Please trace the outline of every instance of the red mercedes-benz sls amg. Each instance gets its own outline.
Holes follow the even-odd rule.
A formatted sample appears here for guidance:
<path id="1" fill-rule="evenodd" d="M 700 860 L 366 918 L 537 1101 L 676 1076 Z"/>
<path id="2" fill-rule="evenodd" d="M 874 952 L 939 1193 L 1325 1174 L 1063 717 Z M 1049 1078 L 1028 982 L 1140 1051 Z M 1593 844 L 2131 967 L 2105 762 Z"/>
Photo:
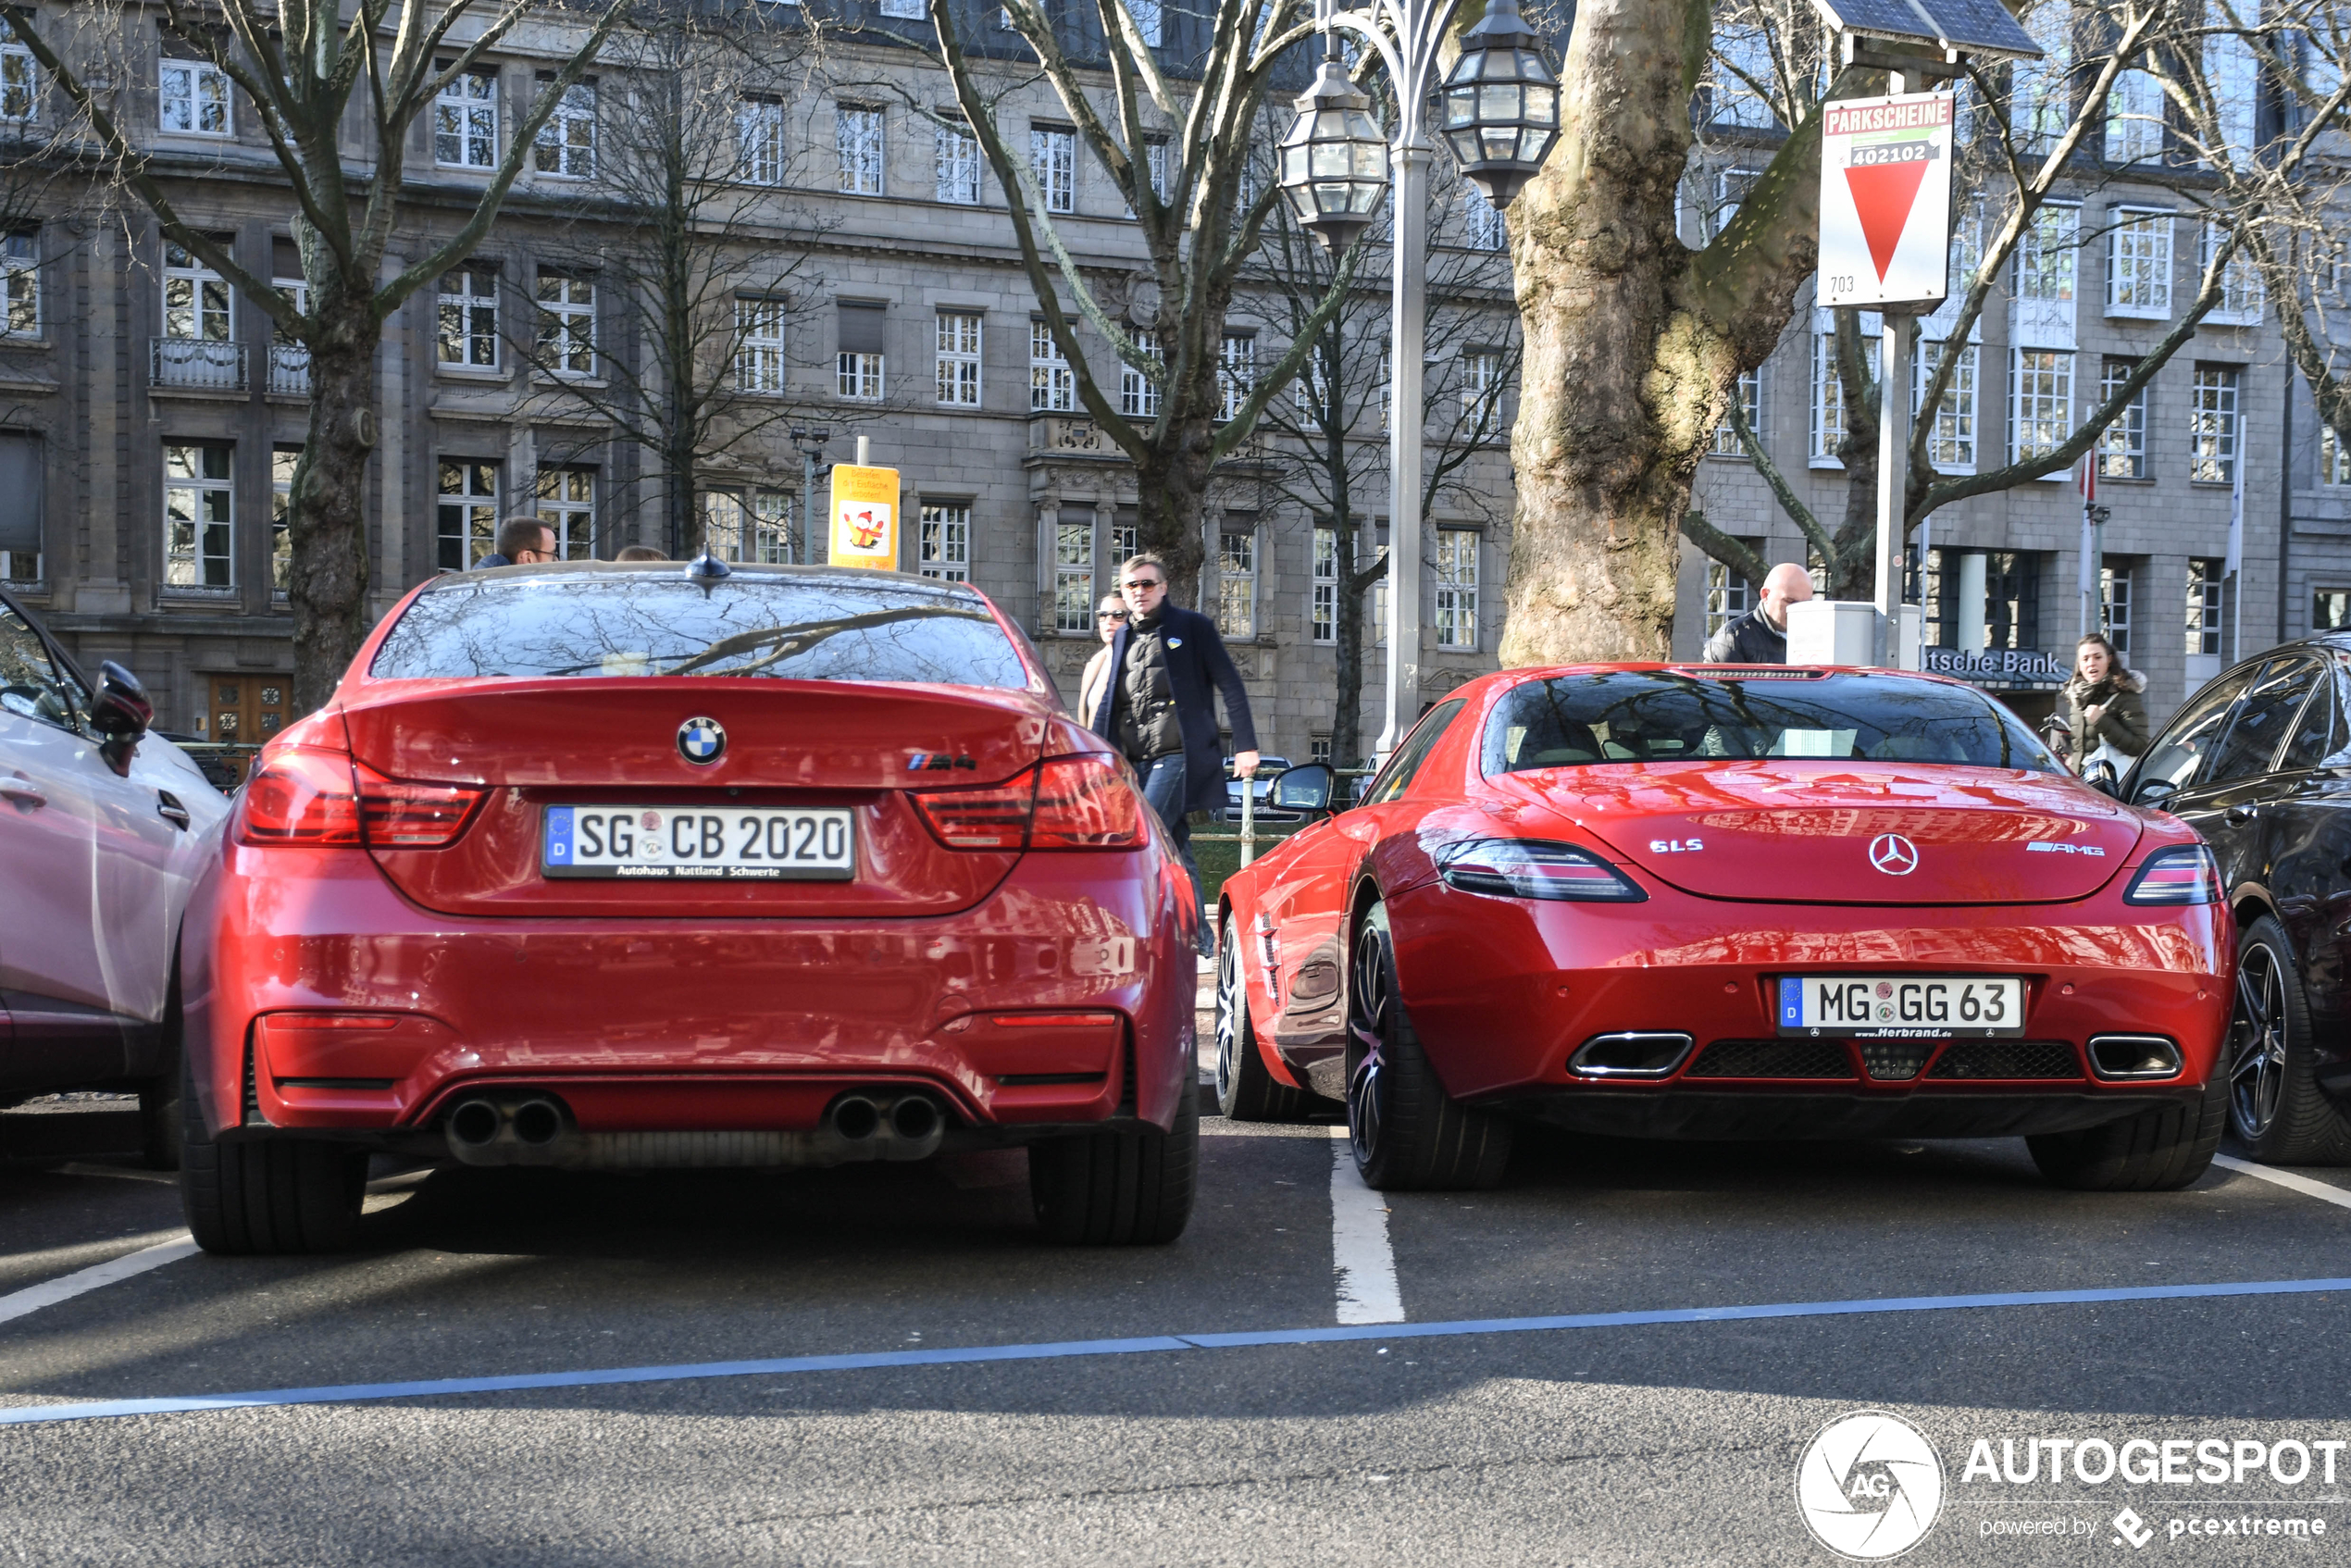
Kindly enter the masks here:
<path id="1" fill-rule="evenodd" d="M 353 1237 L 368 1151 L 567 1168 L 768 1167 L 926 1157 L 944 1147 L 1027 1144 L 1039 1223 L 1070 1242 L 1162 1242 L 1188 1219 L 1197 1143 L 1192 1034 L 1198 904 L 1122 760 L 1064 712 L 1026 639 L 971 588 L 866 570 L 735 566 L 562 564 L 445 576 L 413 591 L 372 634 L 329 703 L 263 750 L 187 920 L 183 976 L 188 1121 L 182 1194 L 194 1237 L 212 1251 L 321 1251 Z"/>
<path id="2" fill-rule="evenodd" d="M 1500 1179 L 1516 1118 L 1586 1131 L 1660 1138 L 2021 1137 L 2049 1179 L 2088 1188 L 2176 1188 L 2206 1169 L 2224 1120 L 2235 937 L 2210 852 L 2183 823 L 2111 801 L 2072 778 L 2009 711 L 1960 682 L 1872 669 L 1648 666 L 1511 670 L 1472 682 L 1428 712 L 1352 808 L 1315 823 L 1223 885 L 1217 1085 L 1227 1114 L 1266 1120 L 1298 1113 L 1311 1096 L 1345 1100 L 1356 1158 L 1369 1184 L 1387 1189 L 1488 1185 Z M 1328 800 L 1328 771 L 1294 769 L 1275 782 L 1277 803 L 1312 808 Z"/>

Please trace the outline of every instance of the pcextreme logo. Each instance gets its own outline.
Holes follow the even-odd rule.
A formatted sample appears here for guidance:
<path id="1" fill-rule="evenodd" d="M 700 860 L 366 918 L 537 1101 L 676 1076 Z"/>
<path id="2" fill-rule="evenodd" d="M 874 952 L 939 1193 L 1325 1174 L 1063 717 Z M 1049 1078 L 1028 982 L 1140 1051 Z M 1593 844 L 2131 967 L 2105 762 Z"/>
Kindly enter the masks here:
<path id="1" fill-rule="evenodd" d="M 1879 1561 L 1898 1556 L 1922 1540 L 1934 1527 L 1943 1502 L 1945 1476 L 1939 1455 L 1922 1433 L 1897 1415 L 1865 1410 L 1840 1417 L 1820 1428 L 1799 1461 L 1796 1483 L 1796 1501 L 1807 1525 L 1822 1545 L 1841 1556 L 1857 1561 Z"/>

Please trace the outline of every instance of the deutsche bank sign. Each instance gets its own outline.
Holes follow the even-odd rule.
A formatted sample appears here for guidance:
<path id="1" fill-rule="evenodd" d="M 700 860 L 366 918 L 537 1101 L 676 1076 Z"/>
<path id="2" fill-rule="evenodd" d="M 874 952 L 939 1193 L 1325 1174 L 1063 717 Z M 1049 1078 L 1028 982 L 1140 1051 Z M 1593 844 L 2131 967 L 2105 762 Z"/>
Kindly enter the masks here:
<path id="1" fill-rule="evenodd" d="M 1945 675 L 1989 685 L 2063 683 L 2071 673 L 2065 663 L 2053 654 L 2036 650 L 1984 650 L 1972 653 L 1960 650 L 1931 647 L 1921 650 L 1921 667 L 1925 672 Z"/>
<path id="2" fill-rule="evenodd" d="M 1947 297 L 1954 106 L 1950 93 L 1928 93 L 1872 99 L 1835 101 L 1824 106 L 1817 302 L 1824 308 L 1939 304 Z"/>

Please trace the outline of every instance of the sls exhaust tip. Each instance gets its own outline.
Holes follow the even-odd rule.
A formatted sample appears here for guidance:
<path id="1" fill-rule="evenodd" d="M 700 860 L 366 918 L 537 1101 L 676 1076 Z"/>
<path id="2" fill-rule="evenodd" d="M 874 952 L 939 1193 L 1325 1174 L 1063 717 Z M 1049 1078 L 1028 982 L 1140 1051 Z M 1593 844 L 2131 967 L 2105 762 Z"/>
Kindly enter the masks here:
<path id="1" fill-rule="evenodd" d="M 563 1129 L 563 1116 L 560 1109 L 552 1101 L 538 1099 L 522 1102 L 513 1113 L 512 1125 L 516 1139 L 526 1145 L 543 1146 L 555 1140 Z"/>
<path id="2" fill-rule="evenodd" d="M 928 1139 L 939 1127 L 940 1118 L 937 1106 L 927 1098 L 920 1095 L 911 1095 L 898 1101 L 891 1110 L 889 1117 L 892 1128 L 899 1138 L 916 1142 Z"/>
<path id="3" fill-rule="evenodd" d="M 460 1103 L 451 1114 L 449 1124 L 450 1136 L 458 1143 L 471 1147 L 486 1146 L 494 1140 L 500 1129 L 501 1116 L 495 1104 L 485 1099 L 472 1099 Z"/>
<path id="4" fill-rule="evenodd" d="M 832 1112 L 833 1129 L 842 1137 L 852 1141 L 860 1141 L 874 1135 L 880 1126 L 880 1111 L 870 1100 L 853 1096 L 840 1101 Z"/>

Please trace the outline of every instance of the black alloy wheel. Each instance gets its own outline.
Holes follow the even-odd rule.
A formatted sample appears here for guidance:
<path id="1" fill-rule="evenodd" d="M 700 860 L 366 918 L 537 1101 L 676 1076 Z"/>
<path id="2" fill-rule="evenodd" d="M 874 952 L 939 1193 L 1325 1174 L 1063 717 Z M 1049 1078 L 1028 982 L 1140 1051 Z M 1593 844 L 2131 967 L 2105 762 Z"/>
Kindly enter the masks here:
<path id="1" fill-rule="evenodd" d="M 1241 961 L 1242 924 L 1238 915 L 1227 915 L 1220 945 L 1215 1021 L 1217 1047 L 1215 1090 L 1219 1111 L 1230 1120 L 1249 1122 L 1286 1122 L 1300 1119 L 1308 1096 L 1301 1089 L 1276 1082 L 1262 1058 L 1250 1014 Z"/>
<path id="2" fill-rule="evenodd" d="M 2230 1129 L 2255 1159 L 2267 1163 L 2296 1164 L 2351 1163 L 2351 1127 L 2315 1083 L 2311 1018 L 2291 939 L 2274 916 L 2263 915 L 2247 925 L 2240 940 L 2239 964 L 2227 1055 Z"/>
<path id="3" fill-rule="evenodd" d="M 1383 902 L 1368 909 L 1355 934 L 1349 986 L 1347 1109 L 1351 1150 L 1365 1184 L 1378 1190 L 1486 1188 L 1499 1184 L 1506 1169 L 1511 1140 L 1511 1125 L 1500 1115 L 1462 1107 L 1446 1093 L 1413 1028 L 1399 994 L 1390 924 Z"/>

